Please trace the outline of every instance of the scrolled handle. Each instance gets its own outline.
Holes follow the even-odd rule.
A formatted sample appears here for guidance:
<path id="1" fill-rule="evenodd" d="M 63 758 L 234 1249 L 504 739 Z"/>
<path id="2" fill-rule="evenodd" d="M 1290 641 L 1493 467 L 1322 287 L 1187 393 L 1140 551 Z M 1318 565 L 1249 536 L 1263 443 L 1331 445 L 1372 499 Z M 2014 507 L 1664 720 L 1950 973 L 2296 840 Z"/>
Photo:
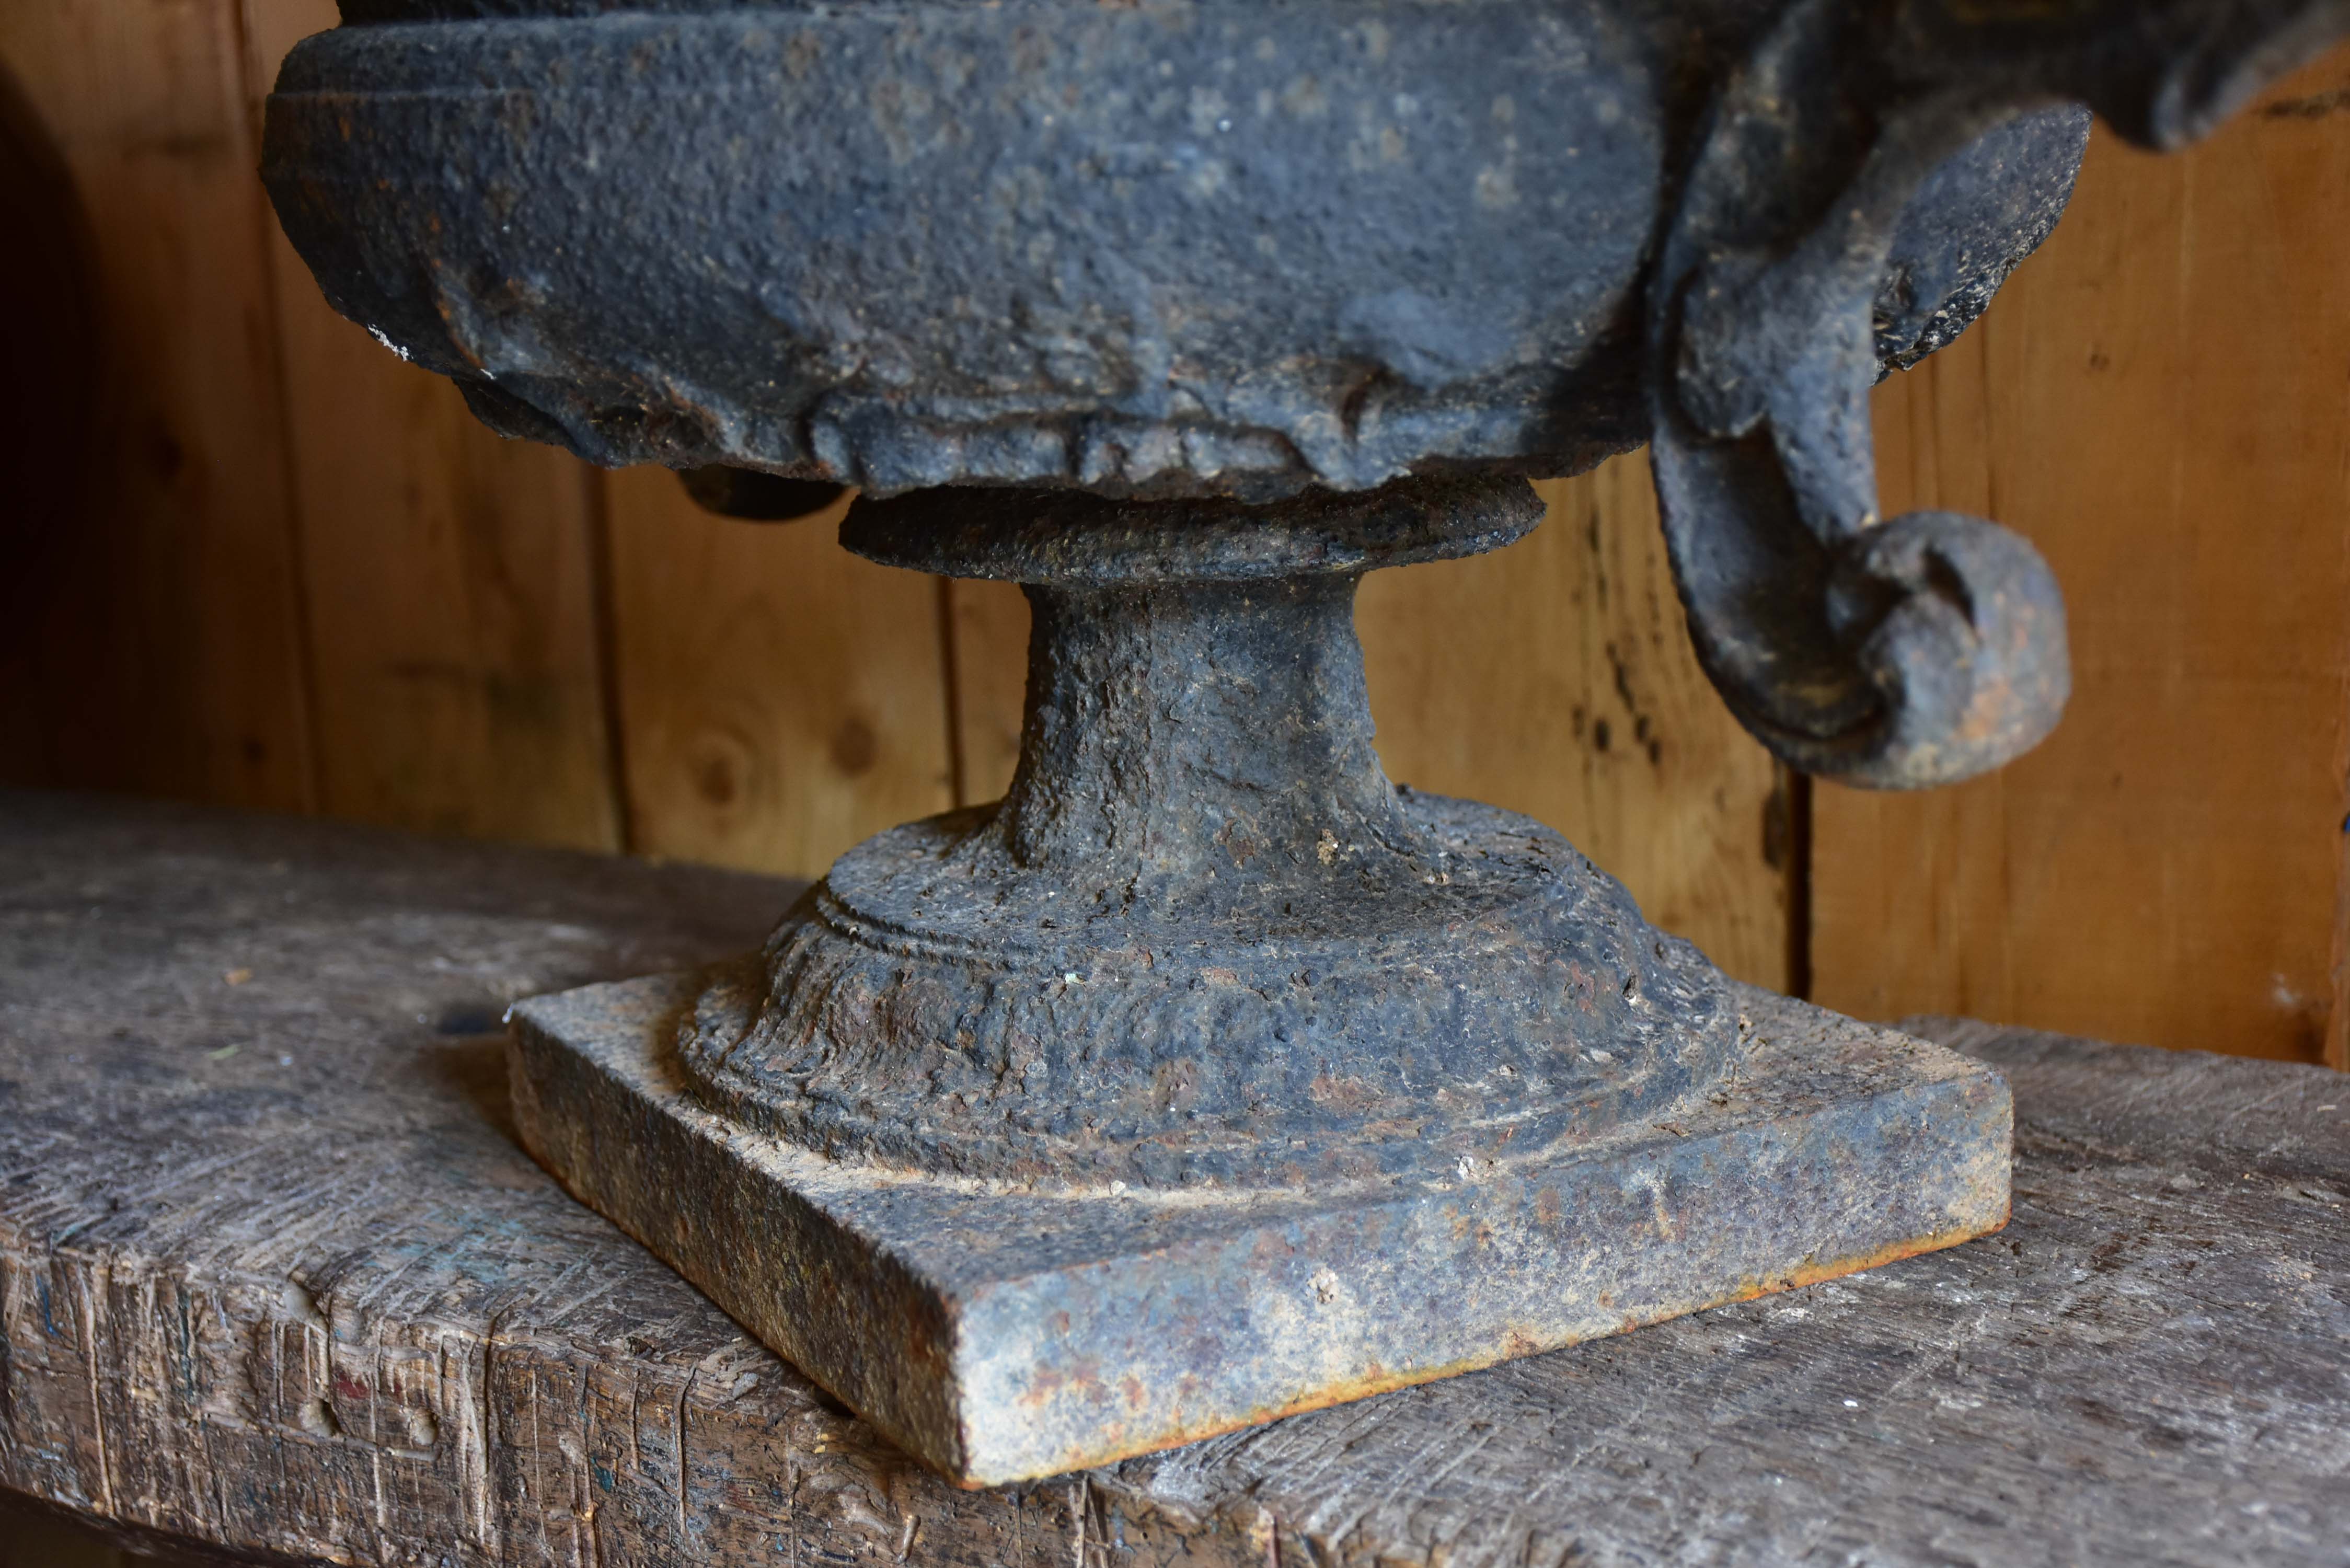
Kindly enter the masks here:
<path id="1" fill-rule="evenodd" d="M 1862 787 L 1911 789 L 1957 782 L 2002 765 L 2036 745 L 2054 727 L 2070 693 L 2065 609 L 2055 577 L 2030 542 L 1994 523 L 1950 511 L 1908 513 L 1847 537 L 1830 575 L 1826 602 L 1829 628 L 1878 701 L 1869 720 L 1836 735 L 1779 732 L 1773 748 L 1795 766 Z"/>
<path id="2" fill-rule="evenodd" d="M 1794 0 L 1713 102 L 1648 288 L 1650 448 L 1669 554 L 1700 663 L 1739 720 L 1789 766 L 1870 788 L 1918 788 L 1958 781 L 2004 764 L 2047 735 L 2071 690 L 2064 611 L 2054 576 L 2033 546 L 1994 523 L 1953 513 L 1922 511 L 1879 523 L 1867 396 L 1879 372 L 1870 315 L 1896 229 L 1912 195 L 1941 162 L 2016 113 L 2073 100 L 2096 108 L 2136 140 L 2168 147 L 2199 134 L 2262 82 L 2350 29 L 2350 0 L 2096 0 L 2055 6 L 1978 7 L 1942 0 Z"/>

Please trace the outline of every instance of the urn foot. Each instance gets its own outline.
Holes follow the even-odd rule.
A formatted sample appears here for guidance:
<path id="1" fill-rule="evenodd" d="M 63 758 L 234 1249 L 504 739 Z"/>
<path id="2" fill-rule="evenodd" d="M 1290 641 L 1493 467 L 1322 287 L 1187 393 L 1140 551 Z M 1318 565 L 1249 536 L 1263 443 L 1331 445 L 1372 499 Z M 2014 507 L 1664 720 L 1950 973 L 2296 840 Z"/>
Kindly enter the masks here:
<path id="1" fill-rule="evenodd" d="M 998 1484 L 1097 1464 L 1879 1264 L 1998 1230 L 2007 1220 L 2012 1102 L 1995 1072 L 1939 1047 L 1741 985 L 1730 992 L 1738 1049 L 1716 1085 L 1669 1116 L 1627 1117 L 1605 1133 L 1525 1156 L 1298 1189 L 1170 1190 L 1125 1185 L 1040 1188 L 833 1158 L 706 1108 L 679 1070 L 673 1042 L 711 977 L 681 974 L 587 988 L 517 1005 L 513 1059 L 517 1118 L 531 1151 L 578 1197 L 608 1216 L 894 1441 L 960 1484 Z"/>
<path id="2" fill-rule="evenodd" d="M 1523 481 L 1484 476 L 1275 504 L 941 491 L 852 509 L 843 542 L 885 563 L 1022 582 L 1035 608 L 1023 762 L 1003 801 L 892 829 L 844 854 L 755 955 L 702 974 L 575 992 L 517 1010 L 514 1062 L 521 1125 L 536 1157 L 810 1375 L 945 1474 L 975 1484 L 1044 1475 L 1558 1345 L 1961 1239 L 2002 1223 L 2006 1207 L 2007 1095 L 1995 1075 L 1920 1044 L 1734 985 L 1690 946 L 1648 926 L 1625 890 L 1546 827 L 1509 812 L 1396 786 L 1376 756 L 1351 604 L 1363 572 L 1506 545 L 1542 515 Z"/>

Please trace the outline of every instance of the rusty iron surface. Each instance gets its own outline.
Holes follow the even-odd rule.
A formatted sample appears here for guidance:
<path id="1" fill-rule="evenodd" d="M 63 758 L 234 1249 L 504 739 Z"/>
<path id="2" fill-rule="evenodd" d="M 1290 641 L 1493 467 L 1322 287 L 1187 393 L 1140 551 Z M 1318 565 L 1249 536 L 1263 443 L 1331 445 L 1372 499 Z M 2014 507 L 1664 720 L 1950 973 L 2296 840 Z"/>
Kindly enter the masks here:
<path id="1" fill-rule="evenodd" d="M 518 1035 L 527 1126 L 555 1168 L 919 1453 L 963 1480 L 1033 1476 L 1619 1327 L 1991 1224 L 2004 1095 L 1881 1033 L 1785 1012 L 1778 1034 L 1740 1026 L 1741 992 L 1550 831 L 1507 813 L 1397 789 L 1376 759 L 1350 605 L 1364 571 L 1500 546 L 1538 518 L 1526 483 L 1650 439 L 1669 550 L 1700 660 L 1742 722 L 1789 765 L 1866 786 L 1922 787 L 1997 767 L 2048 732 L 2070 690 L 2062 597 L 2030 545 L 1981 518 L 1878 515 L 1866 396 L 1876 378 L 1950 341 L 2058 218 L 2094 109 L 2142 145 L 2176 147 L 2350 25 L 2350 0 L 1002 0 L 602 6 L 588 0 L 354 0 L 343 26 L 290 54 L 269 109 L 264 170 L 287 232 L 338 306 L 460 386 L 484 419 L 606 462 L 668 462 L 719 509 L 776 517 L 856 483 L 843 540 L 879 561 L 1024 584 L 1035 614 L 1021 767 L 1004 801 L 893 829 L 844 855 L 758 955 L 617 1023 L 546 1003 Z M 1264 1281 L 1295 1307 L 1303 1259 L 1324 1259 L 1352 1307 L 1258 1324 L 1230 1315 Z M 1263 1212 L 1263 1226 L 1160 1243 L 1118 1217 Z M 1835 1037 L 1892 1087 L 1857 1088 L 1785 1042 Z M 1699 1169 L 1651 1166 L 1641 1139 L 1715 1125 Z M 1065 1222 L 1113 1240 L 1078 1263 L 1045 1246 Z M 1760 1075 L 1782 1120 L 1738 1116 Z"/>
<path id="2" fill-rule="evenodd" d="M 1980 1233 L 2005 1217 L 2007 1096 L 1996 1078 L 1920 1044 L 1734 986 L 1692 949 L 1648 927 L 1623 889 L 1541 826 L 1492 808 L 1399 790 L 1378 765 L 1350 604 L 1366 569 L 1492 546 L 1537 518 L 1522 481 L 1425 481 L 1272 505 L 939 493 L 852 507 L 843 538 L 879 559 L 979 571 L 1026 583 L 1035 610 L 1023 764 L 1004 801 L 890 831 L 844 855 L 752 959 L 702 973 L 535 1001 L 515 1015 L 517 1119 L 548 1168 L 894 1438 L 956 1480 L 979 1485 L 1055 1473 L 1503 1360 Z"/>
<path id="3" fill-rule="evenodd" d="M 725 975 L 681 1033 L 681 1065 L 705 1103 L 753 1127 L 823 1149 L 977 1177 L 1097 1186 L 1301 1185 L 1525 1154 L 1677 1103 L 1721 1074 L 1733 1040 L 1724 980 L 1696 950 L 1648 926 L 1626 891 L 1548 829 L 1515 815 L 1390 784 L 1377 756 L 1351 605 L 1366 569 L 1485 548 L 1531 528 L 1541 509 L 1521 480 L 1425 481 L 1271 506 L 1005 495 L 990 506 L 951 491 L 852 508 L 843 537 L 874 557 L 1024 581 L 1035 611 L 1022 764 L 1003 801 L 886 832 L 843 856 L 776 929 L 755 981 Z"/>
<path id="4" fill-rule="evenodd" d="M 899 1444 L 962 1485 L 997 1484 L 1094 1465 L 1858 1270 L 1994 1231 L 2007 1221 L 2012 1104 L 1999 1075 L 1923 1042 L 1741 986 L 1739 1050 L 1721 1085 L 1668 1117 L 1623 1116 L 1607 1135 L 1495 1160 L 1295 1189 L 1173 1191 L 1104 1185 L 1082 1189 L 931 1175 L 822 1155 L 709 1112 L 677 1068 L 671 1031 L 706 981 L 683 974 L 588 988 L 518 1005 L 511 1056 L 517 1120 L 527 1146 L 573 1192 L 613 1219 Z"/>
<path id="5" fill-rule="evenodd" d="M 735 463 L 893 491 L 968 483 L 1060 483 L 1115 493 L 1281 494 L 1311 484 L 1356 490 L 1448 463 L 1569 472 L 1643 440 L 1641 287 L 1713 80 L 1729 72 L 1777 8 L 1766 1 L 1224 0 L 630 6 L 377 2 L 291 54 L 269 106 L 265 171 L 286 228 L 338 307 L 459 384 L 490 422 L 607 462 Z M 1964 152 L 1902 227 L 1880 310 L 1888 360 L 1917 354 L 1956 330 L 2054 224 L 2080 152 L 2080 117 L 2054 109 Z"/>

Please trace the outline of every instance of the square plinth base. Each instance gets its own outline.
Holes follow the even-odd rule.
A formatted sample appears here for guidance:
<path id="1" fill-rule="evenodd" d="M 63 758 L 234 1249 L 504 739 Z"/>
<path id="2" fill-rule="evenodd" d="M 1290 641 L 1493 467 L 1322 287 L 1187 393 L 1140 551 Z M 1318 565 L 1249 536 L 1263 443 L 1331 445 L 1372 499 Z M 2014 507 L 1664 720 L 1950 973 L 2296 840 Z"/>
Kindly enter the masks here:
<path id="1" fill-rule="evenodd" d="M 1758 991 L 1742 991 L 1746 1047 L 1736 1071 L 1694 1107 L 1551 1158 L 1426 1181 L 1276 1196 L 1033 1193 L 1011 1186 L 925 1179 L 830 1160 L 713 1116 L 682 1093 L 666 1041 L 696 977 L 663 976 L 534 999 L 513 1011 L 512 1064 L 517 1116 L 529 1149 L 577 1195 L 629 1231 L 770 1345 L 914 1454 L 962 1484 L 993 1484 L 1086 1467 L 1277 1417 L 1482 1366 L 1956 1243 L 2000 1228 L 2008 1217 L 2012 1105 L 2005 1083 L 1989 1068 L 1920 1041 Z"/>

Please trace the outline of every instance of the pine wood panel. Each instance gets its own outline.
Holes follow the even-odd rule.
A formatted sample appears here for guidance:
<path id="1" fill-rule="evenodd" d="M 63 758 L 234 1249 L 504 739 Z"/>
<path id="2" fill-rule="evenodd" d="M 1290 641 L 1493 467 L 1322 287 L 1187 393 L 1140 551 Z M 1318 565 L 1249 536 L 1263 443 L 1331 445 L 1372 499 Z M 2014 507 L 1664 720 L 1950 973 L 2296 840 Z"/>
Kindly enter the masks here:
<path id="1" fill-rule="evenodd" d="M 633 468 L 608 475 L 614 659 L 631 846 L 644 853 L 809 876 L 863 836 L 952 804 L 941 597 L 934 577 L 864 562 L 838 547 L 836 534 L 843 505 L 799 523 L 759 525 L 702 514 L 669 471 Z"/>
<path id="2" fill-rule="evenodd" d="M 1815 806 L 1813 954 L 1817 999 L 1868 1017 L 1932 1010 L 2163 1044 L 2315 1060 L 2344 1028 L 2336 997 L 2350 596 L 2350 59 L 2305 71 L 2203 148 L 2171 161 L 2135 153 L 2099 133 L 2064 223 L 1971 334 L 1880 394 L 1879 448 L 1888 508 L 1939 504 L 1990 514 L 2035 539 L 2066 587 L 2076 689 L 2065 722 L 2040 750 L 1991 778 L 1927 796 L 1875 796 L 1822 787 Z"/>
<path id="3" fill-rule="evenodd" d="M 1017 763 L 1022 736 L 1030 612 L 1018 585 L 972 580 L 946 583 L 953 657 L 953 701 L 961 804 L 978 804 L 1000 798 L 1008 788 Z"/>
<path id="4" fill-rule="evenodd" d="M 1543 484 L 1550 515 L 1530 538 L 1491 556 L 1371 574 L 1357 609 L 1382 757 L 1392 777 L 1431 791 L 1487 800 L 1547 822 L 1630 888 L 1650 920 L 1695 942 L 1732 975 L 1778 990 L 1790 988 L 1788 905 L 1793 837 L 1785 790 L 1769 756 L 1739 729 L 1697 667 L 1665 559 L 1644 455 L 1632 455 L 1576 478 Z"/>
<path id="5" fill-rule="evenodd" d="M 449 383 L 397 358 L 327 305 L 309 272 L 272 223 L 275 298 L 283 337 L 304 595 L 308 609 L 313 732 L 317 741 L 319 807 L 333 815 L 482 836 L 612 849 L 620 847 L 618 787 L 604 711 L 591 521 L 592 470 L 550 447 L 500 439 L 473 419 Z M 337 24 L 334 0 L 246 0 L 249 78 L 255 115 L 291 44 Z"/>
<path id="6" fill-rule="evenodd" d="M 94 244 L 99 333 L 86 351 L 100 364 L 100 423 L 87 507 L 73 518 L 16 514 L 5 528 L 11 613 L 0 633 L 8 731 L 0 772 L 11 779 L 148 791 L 226 803 L 301 809 L 313 802 L 282 391 L 267 270 L 269 220 L 257 182 L 234 0 L 9 0 L 0 6 L 0 55 L 70 166 Z"/>

